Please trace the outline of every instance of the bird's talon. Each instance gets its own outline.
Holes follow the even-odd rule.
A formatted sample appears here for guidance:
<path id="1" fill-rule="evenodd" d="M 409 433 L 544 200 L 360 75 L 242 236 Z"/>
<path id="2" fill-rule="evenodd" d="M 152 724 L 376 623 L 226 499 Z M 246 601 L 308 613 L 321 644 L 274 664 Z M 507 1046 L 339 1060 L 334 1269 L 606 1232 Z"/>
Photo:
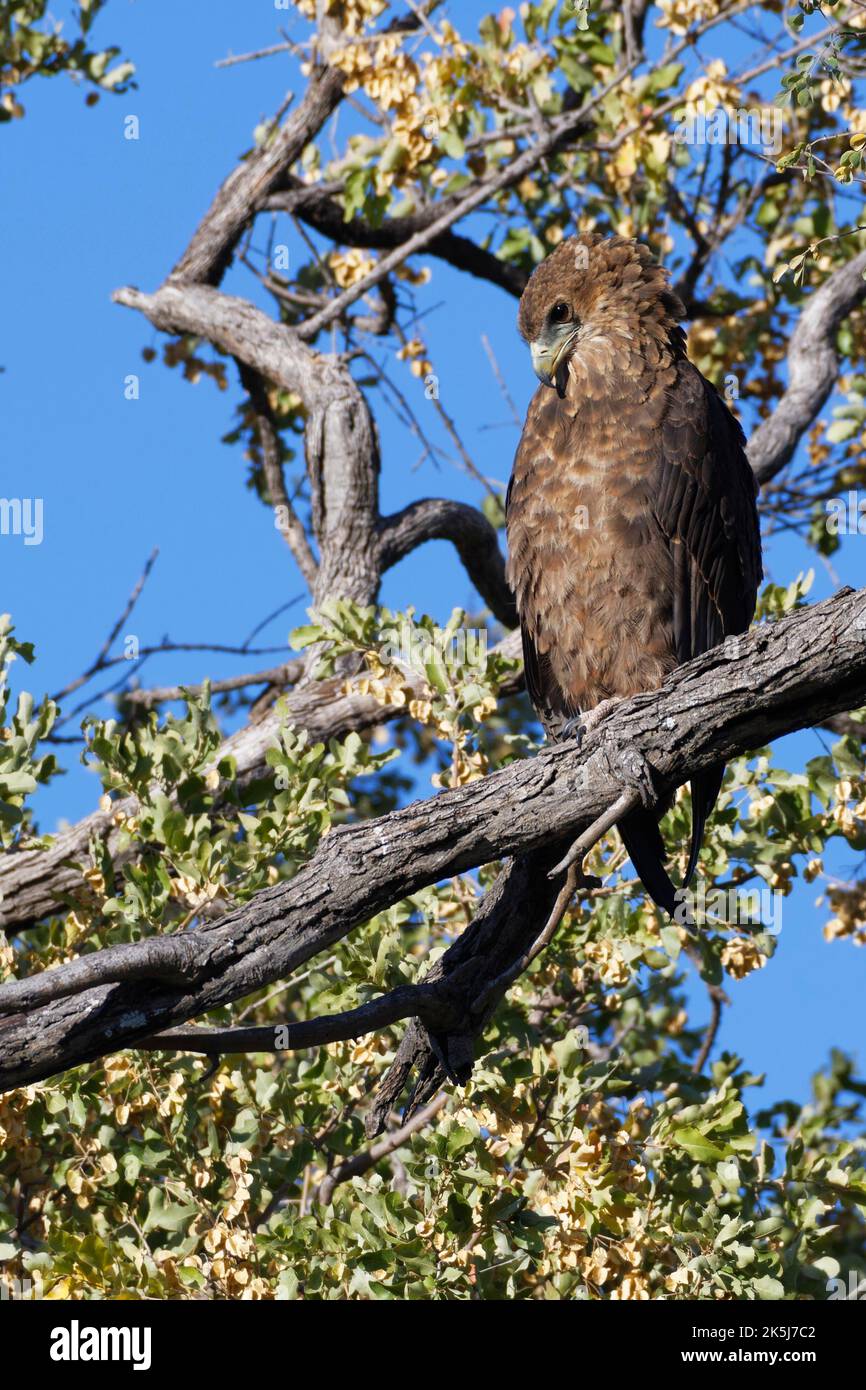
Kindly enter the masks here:
<path id="1" fill-rule="evenodd" d="M 579 718 L 573 718 L 564 723 L 562 731 L 564 742 L 575 738 L 580 745 L 587 733 L 587 728 L 584 722 Z"/>

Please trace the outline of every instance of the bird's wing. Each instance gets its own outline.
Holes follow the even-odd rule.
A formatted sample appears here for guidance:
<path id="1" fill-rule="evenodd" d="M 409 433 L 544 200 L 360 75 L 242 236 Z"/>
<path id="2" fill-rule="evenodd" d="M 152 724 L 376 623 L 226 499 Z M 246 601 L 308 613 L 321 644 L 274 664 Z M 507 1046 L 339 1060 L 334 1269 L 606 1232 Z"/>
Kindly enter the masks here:
<path id="1" fill-rule="evenodd" d="M 745 454 L 743 431 L 717 392 L 686 359 L 681 359 L 659 435 L 654 516 L 670 548 L 674 566 L 674 637 L 678 661 L 683 663 L 719 644 L 727 635 L 745 632 L 752 619 L 762 570 L 760 537 L 754 476 Z M 725 768 L 719 765 L 692 779 L 693 823 L 690 859 L 684 886 L 690 881 L 697 859 L 705 821 L 716 800 Z"/>
<path id="2" fill-rule="evenodd" d="M 743 431 L 717 392 L 687 360 L 681 360 L 658 437 L 653 512 L 674 558 L 674 631 L 678 660 L 683 663 L 717 645 L 725 636 L 746 631 L 753 616 L 761 570 L 761 551 L 754 476 L 745 454 Z"/>

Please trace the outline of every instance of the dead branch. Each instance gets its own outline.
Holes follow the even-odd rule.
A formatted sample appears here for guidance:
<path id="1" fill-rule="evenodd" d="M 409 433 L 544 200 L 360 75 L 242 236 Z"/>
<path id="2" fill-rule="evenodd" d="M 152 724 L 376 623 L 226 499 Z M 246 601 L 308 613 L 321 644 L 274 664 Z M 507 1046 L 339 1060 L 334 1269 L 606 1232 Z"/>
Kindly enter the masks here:
<path id="1" fill-rule="evenodd" d="M 453 542 L 470 579 L 495 616 L 509 629 L 517 626 L 517 616 L 514 600 L 505 578 L 504 565 L 496 531 L 478 509 L 463 503 L 442 499 L 425 499 L 409 505 L 399 513 L 383 519 L 379 528 L 379 555 L 383 572 L 425 542 L 438 539 Z"/>
<path id="2" fill-rule="evenodd" d="M 255 417 L 268 496 L 272 508 L 282 514 L 279 530 L 287 544 L 311 592 L 315 589 L 318 572 L 318 566 L 305 531 L 286 490 L 282 462 L 281 441 L 268 400 L 264 380 L 254 371 L 239 360 L 238 365 L 241 381 L 248 395 Z"/>
<path id="3" fill-rule="evenodd" d="M 331 1203 L 335 1187 L 352 1177 L 362 1175 L 382 1159 L 400 1147 L 415 1133 L 426 1127 L 444 1106 L 448 1098 L 447 1093 L 442 1092 L 422 1110 L 418 1111 L 407 1122 L 367 1149 L 360 1151 L 328 1173 L 319 1187 L 319 1202 L 325 1207 Z"/>
<path id="4" fill-rule="evenodd" d="M 756 428 L 749 443 L 748 456 L 759 484 L 765 484 L 777 475 L 791 459 L 802 436 L 814 421 L 830 394 L 839 375 L 839 360 L 835 342 L 836 333 L 843 319 L 866 298 L 866 250 L 833 272 L 807 300 L 791 337 L 787 355 L 788 386 L 772 414 Z"/>

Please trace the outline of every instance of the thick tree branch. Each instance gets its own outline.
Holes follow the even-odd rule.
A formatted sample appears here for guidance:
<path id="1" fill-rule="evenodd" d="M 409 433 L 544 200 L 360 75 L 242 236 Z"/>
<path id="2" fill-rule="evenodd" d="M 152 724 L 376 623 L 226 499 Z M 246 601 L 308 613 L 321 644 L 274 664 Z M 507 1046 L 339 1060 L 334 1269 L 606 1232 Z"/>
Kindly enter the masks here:
<path id="1" fill-rule="evenodd" d="M 211 1055 L 224 1055 L 236 1052 L 268 1052 L 305 1049 L 335 1042 L 353 1040 L 407 1018 L 417 1017 L 435 1028 L 447 1028 L 459 1021 L 460 1013 L 454 1003 L 449 1004 L 446 990 L 426 982 L 420 985 L 400 987 L 356 1009 L 307 1021 L 282 1023 L 265 1026 L 230 1027 L 205 1027 L 199 1026 L 170 1028 L 140 1041 L 136 1046 L 149 1050 L 180 1050 Z"/>
<path id="2" fill-rule="evenodd" d="M 314 69 L 302 101 L 275 132 L 225 179 L 187 248 L 171 273 L 171 279 L 215 285 L 220 283 L 246 226 L 272 190 L 319 132 L 342 98 L 344 75 L 339 68 L 322 65 Z M 412 13 L 393 18 L 382 33 L 412 33 L 423 23 L 424 17 L 436 5 L 429 2 L 412 6 Z M 315 43 L 316 54 L 326 57 L 343 43 L 340 26 L 326 16 L 320 24 Z"/>
<path id="3" fill-rule="evenodd" d="M 171 987 L 155 979 L 108 984 L 57 998 L 59 990 L 78 988 L 79 962 L 51 971 L 53 1000 L 28 1013 L 0 1016 L 0 1086 L 24 1085 L 155 1034 L 282 978 L 384 908 L 427 885 L 506 855 L 524 855 L 579 832 L 609 809 L 623 790 L 652 781 L 655 796 L 662 797 L 693 773 L 787 733 L 861 704 L 866 700 L 866 591 L 844 590 L 830 601 L 798 611 L 776 625 L 762 625 L 740 641 L 738 657 L 730 658 L 722 646 L 673 672 L 660 692 L 643 694 L 621 704 L 582 744 L 554 745 L 493 775 L 378 819 L 337 829 L 324 838 L 312 859 L 291 881 L 265 890 L 249 903 L 182 936 L 190 955 L 186 982 Z M 176 963 L 177 937 L 126 946 L 125 970 Z M 0 1015 L 28 1000 L 28 981 L 0 987 Z M 466 1074 L 466 1059 L 451 1067 L 455 1075 Z"/>
<path id="4" fill-rule="evenodd" d="M 452 541 L 470 579 L 495 616 L 508 628 L 516 628 L 518 619 L 514 599 L 505 577 L 505 566 L 496 531 L 479 510 L 469 505 L 445 499 L 424 499 L 409 505 L 401 512 L 383 519 L 379 531 L 379 553 L 383 572 L 425 542 L 438 539 Z"/>
<path id="5" fill-rule="evenodd" d="M 814 421 L 830 394 L 839 374 L 839 360 L 835 342 L 836 333 L 843 319 L 866 298 L 866 250 L 833 272 L 805 303 L 791 338 L 787 355 L 788 386 L 770 417 L 761 423 L 751 436 L 747 454 L 759 484 L 764 485 L 779 473 L 790 460 L 802 436 Z"/>
<path id="6" fill-rule="evenodd" d="M 313 596 L 316 602 L 330 596 L 349 597 L 366 604 L 374 600 L 379 585 L 375 537 L 378 520 L 378 442 L 366 401 L 347 367 L 332 357 L 312 351 L 289 327 L 277 323 L 252 304 L 204 285 L 180 284 L 170 281 L 150 296 L 130 287 L 115 291 L 114 301 L 141 311 L 156 327 L 167 332 L 189 332 L 203 337 L 262 377 L 301 396 L 308 411 L 305 445 L 313 495 L 313 519 L 320 555 Z"/>
<path id="7" fill-rule="evenodd" d="M 501 994 L 489 989 L 493 981 L 505 977 L 510 967 L 533 945 L 559 894 L 560 884 L 549 876 L 550 867 L 561 852 L 564 843 L 556 841 L 545 849 L 509 859 L 482 900 L 469 926 L 427 972 L 423 984 L 435 984 L 459 975 L 468 1002 L 462 1026 L 447 1032 L 432 1030 L 419 1018 L 414 1018 L 407 1027 L 389 1071 L 381 1081 L 364 1121 L 369 1138 L 379 1134 L 414 1073 L 407 1114 L 423 1105 L 447 1079 L 467 1080 L 474 1058 L 474 1044 L 500 1001 Z M 472 1016 L 471 999 L 484 998 L 484 1012 Z"/>

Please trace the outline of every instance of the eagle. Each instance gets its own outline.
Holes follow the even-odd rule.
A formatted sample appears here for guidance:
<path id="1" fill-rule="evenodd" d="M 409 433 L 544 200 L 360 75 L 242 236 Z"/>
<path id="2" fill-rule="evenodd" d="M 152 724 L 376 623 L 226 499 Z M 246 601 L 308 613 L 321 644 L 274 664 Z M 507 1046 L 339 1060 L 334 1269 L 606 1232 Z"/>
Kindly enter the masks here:
<path id="1" fill-rule="evenodd" d="M 681 320 L 686 311 L 648 247 L 626 237 L 592 234 L 566 239 L 533 271 L 520 300 L 518 324 L 540 383 L 529 405 L 506 497 L 507 573 L 519 613 L 527 690 L 549 740 L 562 741 L 593 727 L 619 699 L 658 688 L 673 669 L 748 628 L 754 613 L 762 566 L 755 479 L 745 454 L 743 430 L 716 389 L 688 359 Z M 668 805 L 629 812 L 616 827 L 642 883 L 656 904 L 674 916 L 678 896 L 665 866 L 666 853 L 658 822 Z M 692 836 L 684 889 L 694 876 L 705 824 L 721 788 L 725 766 L 717 765 L 692 777 Z"/>

